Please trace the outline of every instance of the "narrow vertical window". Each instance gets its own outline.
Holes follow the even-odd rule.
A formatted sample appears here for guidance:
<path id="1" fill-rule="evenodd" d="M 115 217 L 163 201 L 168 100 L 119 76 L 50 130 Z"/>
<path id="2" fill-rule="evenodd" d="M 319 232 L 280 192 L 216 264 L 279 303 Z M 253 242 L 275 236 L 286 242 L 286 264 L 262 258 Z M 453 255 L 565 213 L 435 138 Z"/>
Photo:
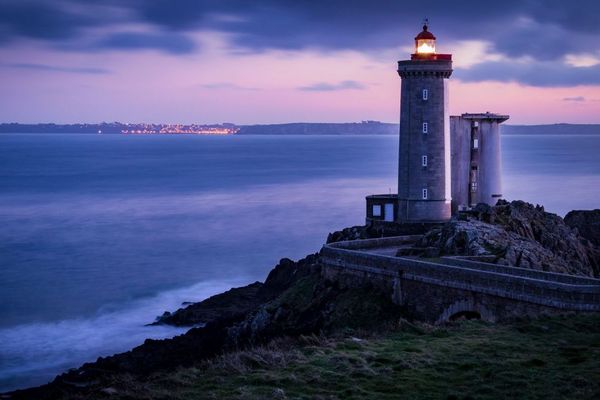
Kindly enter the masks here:
<path id="1" fill-rule="evenodd" d="M 428 124 L 427 122 L 423 122 L 422 129 L 423 133 L 428 133 Z"/>
<path id="2" fill-rule="evenodd" d="M 428 197 L 428 189 L 424 189 L 426 188 L 422 189 L 422 197 L 423 199 L 427 199 Z"/>
<path id="3" fill-rule="evenodd" d="M 478 139 L 474 139 L 473 142 L 473 149 L 478 149 L 479 147 L 479 141 Z"/>
<path id="4" fill-rule="evenodd" d="M 372 216 L 375 217 L 381 217 L 381 205 L 373 205 L 372 208 Z"/>
<path id="5" fill-rule="evenodd" d="M 428 89 L 423 89 L 422 92 L 422 99 L 424 100 L 428 100 Z"/>
<path id="6" fill-rule="evenodd" d="M 423 155 L 422 158 L 422 166 L 425 167 L 428 165 L 428 159 L 427 155 Z"/>

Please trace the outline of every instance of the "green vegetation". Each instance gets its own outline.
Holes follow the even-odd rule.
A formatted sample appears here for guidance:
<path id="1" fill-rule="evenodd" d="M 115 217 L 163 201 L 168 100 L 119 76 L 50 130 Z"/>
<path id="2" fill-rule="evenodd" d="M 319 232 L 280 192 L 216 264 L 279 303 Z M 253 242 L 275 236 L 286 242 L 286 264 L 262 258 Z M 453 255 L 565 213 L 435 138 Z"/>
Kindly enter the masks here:
<path id="1" fill-rule="evenodd" d="M 476 321 L 466 321 L 442 327 L 413 324 L 403 321 L 393 329 L 378 333 L 350 330 L 328 337 L 309 336 L 296 339 L 278 339 L 266 345 L 223 355 L 190 368 L 154 375 L 141 381 L 130 376 L 117 376 L 100 391 L 89 394 L 86 398 L 203 399 L 439 399 L 600 399 L 600 316 L 568 316 L 494 325 Z"/>

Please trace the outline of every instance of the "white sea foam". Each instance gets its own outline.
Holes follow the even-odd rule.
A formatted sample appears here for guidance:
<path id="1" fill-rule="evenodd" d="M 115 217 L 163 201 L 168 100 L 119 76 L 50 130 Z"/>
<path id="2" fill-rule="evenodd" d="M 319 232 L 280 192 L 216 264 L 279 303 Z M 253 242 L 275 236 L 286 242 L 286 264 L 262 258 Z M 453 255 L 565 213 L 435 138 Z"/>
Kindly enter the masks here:
<path id="1" fill-rule="evenodd" d="M 162 339 L 184 333 L 188 329 L 165 326 L 145 326 L 165 310 L 173 310 L 179 308 L 184 301 L 198 301 L 244 283 L 232 281 L 222 282 L 204 282 L 182 289 L 164 292 L 157 296 L 133 301 L 120 310 L 101 311 L 93 318 L 64 320 L 59 322 L 29 324 L 0 329 L 0 392 L 49 382 L 56 375 L 69 369 L 94 360 L 98 357 L 125 351 L 143 343 L 146 338 Z"/>

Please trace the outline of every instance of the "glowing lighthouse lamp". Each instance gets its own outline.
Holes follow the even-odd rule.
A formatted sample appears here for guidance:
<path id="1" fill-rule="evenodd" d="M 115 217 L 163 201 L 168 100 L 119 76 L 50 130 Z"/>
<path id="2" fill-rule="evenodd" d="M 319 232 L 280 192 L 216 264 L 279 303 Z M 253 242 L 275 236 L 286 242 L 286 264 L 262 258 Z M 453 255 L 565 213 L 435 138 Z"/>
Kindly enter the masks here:
<path id="1" fill-rule="evenodd" d="M 416 60 L 420 59 L 425 60 L 447 60 L 451 59 L 451 55 L 436 54 L 436 38 L 428 29 L 428 20 L 426 19 L 423 26 L 423 30 L 415 37 L 415 53 L 411 57 L 412 60 Z"/>
<path id="2" fill-rule="evenodd" d="M 423 26 L 423 31 L 421 32 L 415 37 L 416 51 L 417 54 L 435 54 L 435 44 L 436 38 L 432 33 L 428 31 L 428 24 L 427 19 Z"/>

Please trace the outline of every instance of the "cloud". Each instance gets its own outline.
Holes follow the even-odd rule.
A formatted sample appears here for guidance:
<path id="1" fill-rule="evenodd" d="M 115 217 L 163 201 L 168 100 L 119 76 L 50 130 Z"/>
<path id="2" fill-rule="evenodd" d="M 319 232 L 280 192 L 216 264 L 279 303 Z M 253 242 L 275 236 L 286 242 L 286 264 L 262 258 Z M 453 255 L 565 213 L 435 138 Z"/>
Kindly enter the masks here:
<path id="1" fill-rule="evenodd" d="M 555 0 L 507 0 L 500 2 L 469 0 L 454 2 L 450 8 L 445 0 L 430 0 L 425 7 L 422 3 L 393 0 L 373 0 L 369 2 L 350 0 L 301 1 L 295 0 L 256 0 L 251 2 L 244 0 L 199 1 L 195 0 L 155 0 L 140 3 L 136 10 L 138 16 L 146 22 L 172 30 L 209 29 L 227 33 L 236 46 L 255 50 L 316 48 L 323 49 L 347 49 L 367 51 L 398 46 L 410 40 L 418 30 L 425 13 L 432 22 L 432 28 L 439 38 L 448 41 L 483 40 L 493 42 L 496 48 L 506 55 L 518 57 L 529 55 L 544 59 L 554 59 L 574 50 L 583 50 L 591 45 L 598 48 L 596 37 L 600 32 L 597 16 L 600 12 L 600 2 L 593 0 L 570 2 Z"/>
<path id="2" fill-rule="evenodd" d="M 62 2 L 39 0 L 5 0 L 0 5 L 0 43 L 7 43 L 20 38 L 42 40 L 53 44 L 59 49 L 74 51 L 125 50 L 156 50 L 172 54 L 185 54 L 197 50 L 196 43 L 182 33 L 153 29 L 149 32 L 123 32 L 111 33 L 116 25 L 136 24 L 142 22 L 133 17 L 130 8 L 134 2 L 126 0 L 120 3 L 108 1 L 106 4 L 96 1 L 66 0 Z"/>
<path id="3" fill-rule="evenodd" d="M 107 0 L 101 2 L 97 0 L 2 0 L 0 7 L 0 44 L 23 38 L 43 40 L 59 47 L 84 51 L 87 45 L 92 50 L 155 50 L 175 55 L 191 53 L 199 49 L 189 35 L 209 31 L 223 33 L 233 50 L 244 53 L 272 50 L 293 50 L 314 49 L 325 53 L 340 50 L 355 50 L 380 58 L 384 50 L 410 45 L 425 15 L 429 17 L 432 30 L 438 38 L 438 49 L 449 51 L 451 45 L 471 41 L 489 43 L 489 51 L 501 58 L 516 59 L 531 58 L 535 64 L 553 62 L 553 67 L 543 66 L 549 72 L 560 72 L 564 82 L 573 81 L 597 85 L 597 79 L 585 70 L 580 71 L 584 78 L 572 77 L 570 71 L 559 71 L 566 60 L 581 68 L 591 67 L 600 52 L 600 25 L 597 20 L 600 13 L 600 2 L 596 0 L 582 0 L 575 2 L 560 0 L 505 0 L 501 2 L 470 0 L 455 2 L 449 7 L 446 0 L 431 0 L 425 5 L 415 1 L 379 0 L 326 0 L 318 1 L 296 0 Z M 547 86 L 544 78 L 530 76 L 532 71 L 516 71 L 512 68 L 511 72 L 497 70 L 496 81 L 524 77 L 519 82 L 530 84 L 540 81 Z M 485 58 L 471 60 L 479 66 L 472 79 L 488 79 L 495 65 Z M 148 30 L 144 33 L 130 32 L 112 33 L 140 26 Z M 589 54 L 588 58 L 568 56 L 574 54 Z"/>
<path id="4" fill-rule="evenodd" d="M 462 81 L 469 82 L 489 81 L 512 82 L 516 82 L 533 86 L 546 87 L 565 87 L 583 85 L 600 85 L 600 65 L 589 67 L 575 67 L 562 63 L 558 63 L 546 61 L 539 61 L 531 60 L 527 62 L 519 62 L 503 60 L 481 63 L 468 68 L 456 69 L 453 76 Z"/>
<path id="5" fill-rule="evenodd" d="M 227 89 L 234 90 L 258 91 L 262 89 L 251 87 L 246 87 L 242 86 L 229 82 L 218 82 L 214 83 L 207 83 L 198 85 L 202 88 L 218 90 L 222 89 L 229 90 Z"/>
<path id="6" fill-rule="evenodd" d="M 44 0 L 3 0 L 7 3 L 0 7 L 0 24 L 6 25 L 9 31 L 6 35 L 52 38 L 50 37 L 75 38 L 90 25 L 112 26 L 116 23 L 147 24 L 159 30 L 176 31 L 211 30 L 227 33 L 236 46 L 253 49 L 295 49 L 306 48 L 367 50 L 399 46 L 417 33 L 422 18 L 427 14 L 438 37 L 448 40 L 488 40 L 496 43 L 498 47 L 513 54 L 522 55 L 533 51 L 539 56 L 570 51 L 578 42 L 570 39 L 589 36 L 587 42 L 593 44 L 600 29 L 595 17 L 600 13 L 600 3 L 595 0 L 582 0 L 575 3 L 555 0 L 506 0 L 502 2 L 483 2 L 479 0 L 467 0 L 454 3 L 450 8 L 445 0 L 430 0 L 426 6 L 418 2 L 400 2 L 396 0 L 373 0 L 369 2 L 354 0 L 301 1 L 297 0 L 154 0 L 150 1 L 126 0 L 101 2 L 85 0 L 65 0 L 60 2 Z"/>
<path id="7" fill-rule="evenodd" d="M 338 83 L 331 83 L 321 82 L 306 86 L 300 87 L 299 86 L 298 90 L 307 91 L 320 91 L 325 92 L 329 91 L 352 90 L 362 90 L 366 89 L 366 86 L 359 82 L 351 80 L 346 80 Z"/>
<path id="8" fill-rule="evenodd" d="M 594 66 L 600 64 L 600 59 L 596 56 L 592 54 L 588 54 L 582 53 L 584 54 L 567 54 L 565 57 L 565 63 L 566 63 L 575 67 L 589 67 Z"/>
<path id="9" fill-rule="evenodd" d="M 37 39 L 56 40 L 68 39 L 77 35 L 80 29 L 87 27 L 94 26 L 100 23 L 94 16 L 87 14 L 80 14 L 61 8 L 58 4 L 48 3 L 44 1 L 26 1 L 28 0 L 16 1 L 6 0 L 0 4 L 0 32 L 1 38 L 5 41 L 13 37 L 21 37 Z"/>
<path id="10" fill-rule="evenodd" d="M 150 33 L 128 32 L 121 32 L 108 35 L 93 44 L 93 48 L 98 49 L 133 50 L 156 50 L 172 54 L 187 54 L 195 51 L 197 47 L 196 43 L 192 40 L 184 35 L 176 33 Z"/>
<path id="11" fill-rule="evenodd" d="M 12 68 L 35 70 L 41 71 L 56 72 L 68 73 L 89 74 L 108 74 L 112 72 L 109 69 L 93 67 L 69 67 L 49 65 L 44 64 L 22 63 L 11 63 L 2 65 L 5 67 Z"/>
<path id="12" fill-rule="evenodd" d="M 581 96 L 576 96 L 574 97 L 566 97 L 562 99 L 562 101 L 571 102 L 584 102 L 586 101 L 585 97 Z"/>

